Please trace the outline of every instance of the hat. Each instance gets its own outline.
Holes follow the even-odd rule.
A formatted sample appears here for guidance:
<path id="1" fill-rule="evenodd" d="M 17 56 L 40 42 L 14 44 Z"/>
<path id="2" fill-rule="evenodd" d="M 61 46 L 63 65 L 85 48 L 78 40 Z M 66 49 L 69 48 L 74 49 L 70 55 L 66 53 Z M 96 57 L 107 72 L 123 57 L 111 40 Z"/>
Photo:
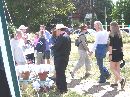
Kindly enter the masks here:
<path id="1" fill-rule="evenodd" d="M 69 28 L 67 27 L 62 24 L 57 24 L 55 28 L 57 28 L 55 30 L 61 29 L 62 28 Z"/>
<path id="2" fill-rule="evenodd" d="M 80 27 L 87 27 L 87 24 L 83 23 L 78 27 L 82 28 Z"/>
<path id="3" fill-rule="evenodd" d="M 18 28 L 21 29 L 26 29 L 29 28 L 24 26 L 24 25 L 22 25 Z"/>
<path id="4" fill-rule="evenodd" d="M 16 29 L 16 32 L 21 32 L 21 30 L 20 29 Z"/>

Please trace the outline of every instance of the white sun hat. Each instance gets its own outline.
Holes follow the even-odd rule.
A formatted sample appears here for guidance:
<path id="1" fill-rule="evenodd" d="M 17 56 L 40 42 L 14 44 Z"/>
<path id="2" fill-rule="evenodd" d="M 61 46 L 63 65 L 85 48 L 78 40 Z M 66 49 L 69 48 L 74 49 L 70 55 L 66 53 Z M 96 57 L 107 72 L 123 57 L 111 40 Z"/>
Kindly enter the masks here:
<path id="1" fill-rule="evenodd" d="M 62 24 L 57 24 L 56 27 L 55 31 L 56 30 L 63 28 L 69 28 L 67 27 Z"/>
<path id="2" fill-rule="evenodd" d="M 23 25 L 22 25 L 17 29 L 27 29 L 29 27 L 27 27 Z"/>

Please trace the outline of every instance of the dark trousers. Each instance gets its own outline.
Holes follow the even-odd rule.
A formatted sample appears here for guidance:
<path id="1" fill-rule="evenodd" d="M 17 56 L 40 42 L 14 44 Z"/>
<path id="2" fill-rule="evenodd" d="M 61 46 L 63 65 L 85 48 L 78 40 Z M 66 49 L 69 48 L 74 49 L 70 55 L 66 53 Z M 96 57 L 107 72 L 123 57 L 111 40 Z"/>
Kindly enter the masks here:
<path id="1" fill-rule="evenodd" d="M 6 75 L 4 70 L 0 70 L 0 97 L 12 97 L 10 91 L 9 86 L 7 80 Z"/>
<path id="2" fill-rule="evenodd" d="M 65 71 L 68 64 L 69 58 L 69 56 L 63 56 L 59 57 L 54 57 L 54 61 L 56 73 L 56 83 L 57 87 L 60 91 L 61 92 L 67 91 L 67 85 Z"/>

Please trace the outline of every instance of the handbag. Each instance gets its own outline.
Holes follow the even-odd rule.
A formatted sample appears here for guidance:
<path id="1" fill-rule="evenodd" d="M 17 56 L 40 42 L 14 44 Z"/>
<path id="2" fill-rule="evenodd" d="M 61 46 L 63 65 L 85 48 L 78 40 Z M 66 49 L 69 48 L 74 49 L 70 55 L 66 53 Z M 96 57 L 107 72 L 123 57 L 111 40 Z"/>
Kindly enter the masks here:
<path id="1" fill-rule="evenodd" d="M 125 63 L 125 60 L 122 60 L 121 64 L 120 62 L 120 68 L 124 67 Z"/>

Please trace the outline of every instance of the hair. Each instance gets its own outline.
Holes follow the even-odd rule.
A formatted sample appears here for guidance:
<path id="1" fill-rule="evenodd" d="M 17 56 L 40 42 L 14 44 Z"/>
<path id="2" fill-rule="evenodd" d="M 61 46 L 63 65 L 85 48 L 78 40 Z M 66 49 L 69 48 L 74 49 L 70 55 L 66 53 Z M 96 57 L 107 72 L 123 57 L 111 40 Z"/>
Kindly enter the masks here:
<path id="1" fill-rule="evenodd" d="M 15 37 L 15 33 L 12 33 L 11 35 L 10 33 L 10 37 L 11 39 Z"/>
<path id="2" fill-rule="evenodd" d="M 62 28 L 59 30 L 63 31 L 66 31 L 66 28 Z"/>
<path id="3" fill-rule="evenodd" d="M 39 32 L 37 32 L 34 34 L 39 36 Z"/>
<path id="4" fill-rule="evenodd" d="M 14 38 L 17 39 L 17 36 L 20 35 L 21 35 L 21 38 L 23 36 L 22 31 L 18 29 L 17 28 Z"/>
<path id="5" fill-rule="evenodd" d="M 56 36 L 56 32 L 55 28 L 56 30 L 55 26 L 52 30 L 52 36 Z"/>
<path id="6" fill-rule="evenodd" d="M 99 28 L 102 32 L 104 29 L 102 23 L 99 21 L 95 21 L 94 24 L 95 24 L 98 26 L 98 30 Z"/>
<path id="7" fill-rule="evenodd" d="M 119 27 L 117 22 L 114 21 L 110 23 L 110 30 L 111 30 L 110 34 L 112 37 L 117 36 L 121 38 L 121 35 Z"/>
<path id="8" fill-rule="evenodd" d="M 82 32 L 86 27 L 89 27 L 87 25 L 83 23 L 83 24 L 80 25 L 80 28 Z"/>
<path id="9" fill-rule="evenodd" d="M 43 24 L 41 24 L 40 27 L 45 27 L 45 25 Z"/>

